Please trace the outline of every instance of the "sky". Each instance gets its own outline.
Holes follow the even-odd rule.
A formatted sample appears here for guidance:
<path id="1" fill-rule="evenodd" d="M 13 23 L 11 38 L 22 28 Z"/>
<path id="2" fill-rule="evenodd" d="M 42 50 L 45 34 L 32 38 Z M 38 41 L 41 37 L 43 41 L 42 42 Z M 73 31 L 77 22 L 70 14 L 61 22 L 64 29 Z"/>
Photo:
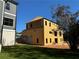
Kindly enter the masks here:
<path id="1" fill-rule="evenodd" d="M 22 30 L 26 29 L 26 23 L 30 21 L 36 17 L 38 16 L 42 16 L 43 17 L 51 20 L 52 19 L 51 15 L 52 16 L 51 10 L 52 11 L 54 12 L 56 7 L 59 5 L 63 5 L 70 6 L 70 10 L 74 13 L 78 10 L 79 10 L 79 0 L 18 0 L 17 3 L 18 1 L 17 10 L 17 19 L 16 30 L 17 32 L 21 32 Z"/>

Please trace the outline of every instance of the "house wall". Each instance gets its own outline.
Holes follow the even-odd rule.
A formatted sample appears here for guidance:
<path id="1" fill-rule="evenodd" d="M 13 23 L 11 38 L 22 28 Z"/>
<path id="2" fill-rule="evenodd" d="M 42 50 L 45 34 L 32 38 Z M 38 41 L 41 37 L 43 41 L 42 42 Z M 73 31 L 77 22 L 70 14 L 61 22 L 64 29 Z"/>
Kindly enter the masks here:
<path id="1" fill-rule="evenodd" d="M 4 5 L 4 2 L 0 0 L 0 44 L 1 42 L 1 35 L 2 31 L 1 33 L 2 30 L 3 18 L 4 7 L 3 9 Z"/>
<path id="2" fill-rule="evenodd" d="M 0 0 L 0 28 L 1 28 L 3 20 L 3 11 L 4 7 L 3 9 L 4 4 L 3 6 L 3 1 Z"/>
<path id="3" fill-rule="evenodd" d="M 2 36 L 2 30 L 3 18 L 3 14 L 4 10 L 3 5 L 4 7 L 4 2 L 1 0 L 0 1 L 0 53 L 1 51 L 2 46 L 1 43 L 2 38 L 1 40 Z"/>
<path id="4" fill-rule="evenodd" d="M 23 32 L 23 35 L 29 37 L 29 36 L 32 37 L 31 41 L 32 39 L 32 44 L 46 45 L 48 45 L 59 44 L 59 45 L 63 43 L 63 31 L 62 31 L 58 29 L 58 25 L 55 23 L 51 22 L 51 21 L 44 18 L 36 20 L 34 20 L 26 24 L 28 25 L 26 25 L 27 27 L 26 31 Z M 57 36 L 55 36 L 54 31 L 58 32 L 57 33 Z M 58 42 L 56 44 L 55 38 L 57 38 Z M 36 42 L 38 37 L 39 41 L 39 43 Z M 47 23 L 47 25 L 45 25 L 45 20 Z M 60 37 L 59 32 L 61 32 L 61 36 Z M 49 26 L 49 23 L 51 23 L 51 26 Z M 49 33 L 51 30 L 52 34 Z M 46 37 L 47 39 L 47 44 L 46 41 Z M 51 38 L 51 43 L 50 41 Z M 31 27 L 31 25 L 32 25 L 32 26 Z M 27 39 L 26 38 L 26 40 L 27 40 Z"/>
<path id="5" fill-rule="evenodd" d="M 2 40 L 2 45 L 5 46 L 10 46 L 15 44 L 15 30 L 3 29 Z"/>
<path id="6" fill-rule="evenodd" d="M 44 36 L 43 36 L 43 28 L 29 29 L 25 31 L 23 34 L 23 36 L 27 36 L 27 37 L 33 38 L 30 40 L 28 38 L 25 39 L 28 41 L 29 40 L 29 41 L 32 41 L 31 44 L 44 45 L 44 40 L 43 39 L 44 39 Z M 37 43 L 37 37 L 39 41 L 39 43 Z M 30 43 L 30 42 L 29 43 Z"/>
<path id="7" fill-rule="evenodd" d="M 10 4 L 10 10 L 8 10 L 5 8 L 5 12 L 10 13 L 16 15 L 16 5 L 10 2 L 6 2 L 8 3 Z M 6 4 L 5 2 L 5 6 L 6 6 Z"/>
<path id="8" fill-rule="evenodd" d="M 8 10 L 5 8 L 6 4 L 5 2 L 4 9 L 5 7 L 4 12 L 4 14 L 3 19 L 5 17 L 11 19 L 13 19 L 13 26 L 3 25 L 3 29 L 2 38 L 2 45 L 5 46 L 10 46 L 15 44 L 15 35 L 16 29 L 15 31 L 16 27 L 15 29 L 16 25 L 16 4 L 10 3 L 12 2 L 6 2 L 9 3 L 10 5 L 10 10 Z"/>
<path id="9" fill-rule="evenodd" d="M 51 45 L 55 44 L 55 38 L 59 39 L 58 40 L 58 43 L 56 44 L 62 44 L 61 40 L 62 42 L 63 40 L 63 32 L 61 31 L 62 32 L 62 36 L 59 36 L 59 31 L 61 30 L 58 30 L 58 25 L 54 23 L 52 23 L 52 22 L 45 19 L 44 22 L 44 45 L 49 45 L 53 44 Z M 57 30 L 57 36 L 54 35 L 54 31 Z M 47 25 L 45 25 L 45 21 L 47 21 Z M 48 42 L 47 44 L 46 42 L 46 37 Z M 51 23 L 51 26 L 49 26 L 49 23 Z M 49 33 L 51 30 L 52 34 Z M 50 43 L 50 38 L 52 41 Z"/>
<path id="10" fill-rule="evenodd" d="M 27 25 L 26 29 L 27 28 L 25 32 L 23 32 L 23 35 L 31 38 L 31 40 L 27 38 L 26 40 L 28 41 L 32 41 L 31 44 L 44 45 L 44 41 L 43 38 L 44 40 L 43 29 L 44 31 L 43 26 L 43 20 L 39 19 L 40 20 L 35 20 L 28 23 L 27 23 L 26 27 Z M 38 43 L 37 41 L 38 39 Z"/>
<path id="11" fill-rule="evenodd" d="M 13 26 L 11 26 L 3 25 L 3 29 L 8 29 L 15 30 L 16 22 L 16 16 L 15 16 L 8 14 L 4 13 L 4 17 L 8 18 L 13 19 Z"/>
<path id="12" fill-rule="evenodd" d="M 43 29 L 43 20 L 39 19 L 37 20 L 35 20 L 30 22 L 26 24 L 28 30 L 29 29 L 32 29 L 35 28 L 33 29 L 38 28 L 42 27 Z"/>
<path id="13" fill-rule="evenodd" d="M 16 18 L 16 5 L 12 3 L 8 2 L 7 3 L 11 4 L 10 5 L 10 10 L 8 10 L 5 8 L 6 6 L 6 2 L 5 4 L 4 9 L 5 7 L 4 12 L 5 10 L 4 15 L 4 17 L 8 18 L 13 19 L 13 26 L 8 26 L 4 25 L 3 28 L 6 29 L 11 29 L 15 30 Z"/>

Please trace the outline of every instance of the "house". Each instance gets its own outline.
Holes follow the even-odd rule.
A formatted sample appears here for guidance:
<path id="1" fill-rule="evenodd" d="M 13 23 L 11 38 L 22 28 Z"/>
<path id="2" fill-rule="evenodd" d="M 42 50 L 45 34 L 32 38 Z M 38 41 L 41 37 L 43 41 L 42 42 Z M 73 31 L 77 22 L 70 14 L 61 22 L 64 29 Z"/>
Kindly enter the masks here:
<path id="1" fill-rule="evenodd" d="M 16 26 L 16 12 L 17 14 L 16 10 L 18 2 L 17 4 L 16 0 L 0 0 L 0 14 L 1 12 L 0 17 L 0 23 L 1 21 L 0 26 L 0 36 L 1 34 L 0 38 L 1 44 L 4 46 L 10 46 L 15 44 L 15 40 Z M 1 11 L 1 9 L 2 9 L 2 10 Z"/>
<path id="2" fill-rule="evenodd" d="M 23 39 L 26 39 L 26 43 L 37 45 L 54 45 L 55 44 L 62 45 L 64 41 L 63 36 L 63 31 L 59 29 L 59 26 L 54 22 L 46 18 L 40 17 L 36 17 L 36 18 L 26 24 L 26 29 L 27 30 L 23 31 L 22 35 L 26 38 Z"/>
<path id="3" fill-rule="evenodd" d="M 21 37 L 22 34 L 17 32 L 16 33 L 16 39 Z"/>

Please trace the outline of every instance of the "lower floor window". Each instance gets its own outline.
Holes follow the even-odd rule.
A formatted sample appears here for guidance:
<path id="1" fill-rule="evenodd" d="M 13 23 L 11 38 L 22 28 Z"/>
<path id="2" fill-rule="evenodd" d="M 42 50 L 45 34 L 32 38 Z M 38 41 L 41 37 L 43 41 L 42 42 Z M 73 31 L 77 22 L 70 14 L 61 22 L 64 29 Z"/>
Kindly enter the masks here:
<path id="1" fill-rule="evenodd" d="M 50 39 L 50 44 L 52 41 L 50 37 Z"/>
<path id="2" fill-rule="evenodd" d="M 46 37 L 46 43 L 48 43 L 48 39 Z"/>
<path id="3" fill-rule="evenodd" d="M 55 39 L 55 43 L 58 43 L 58 39 L 56 37 Z"/>

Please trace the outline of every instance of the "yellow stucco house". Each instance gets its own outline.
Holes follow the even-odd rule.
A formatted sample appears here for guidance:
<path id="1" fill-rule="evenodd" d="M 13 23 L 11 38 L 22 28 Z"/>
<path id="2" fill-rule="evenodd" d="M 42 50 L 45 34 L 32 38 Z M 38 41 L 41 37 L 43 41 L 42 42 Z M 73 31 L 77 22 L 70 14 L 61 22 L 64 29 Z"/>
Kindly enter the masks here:
<path id="1" fill-rule="evenodd" d="M 50 20 L 47 19 L 42 17 L 36 17 L 36 18 L 26 24 L 26 29 L 23 33 L 22 31 L 22 35 L 26 37 L 27 38 L 25 38 L 27 43 L 37 45 L 51 45 L 56 44 L 60 45 L 64 42 L 63 37 L 63 31 L 58 29 L 59 26 L 55 23 Z"/>

